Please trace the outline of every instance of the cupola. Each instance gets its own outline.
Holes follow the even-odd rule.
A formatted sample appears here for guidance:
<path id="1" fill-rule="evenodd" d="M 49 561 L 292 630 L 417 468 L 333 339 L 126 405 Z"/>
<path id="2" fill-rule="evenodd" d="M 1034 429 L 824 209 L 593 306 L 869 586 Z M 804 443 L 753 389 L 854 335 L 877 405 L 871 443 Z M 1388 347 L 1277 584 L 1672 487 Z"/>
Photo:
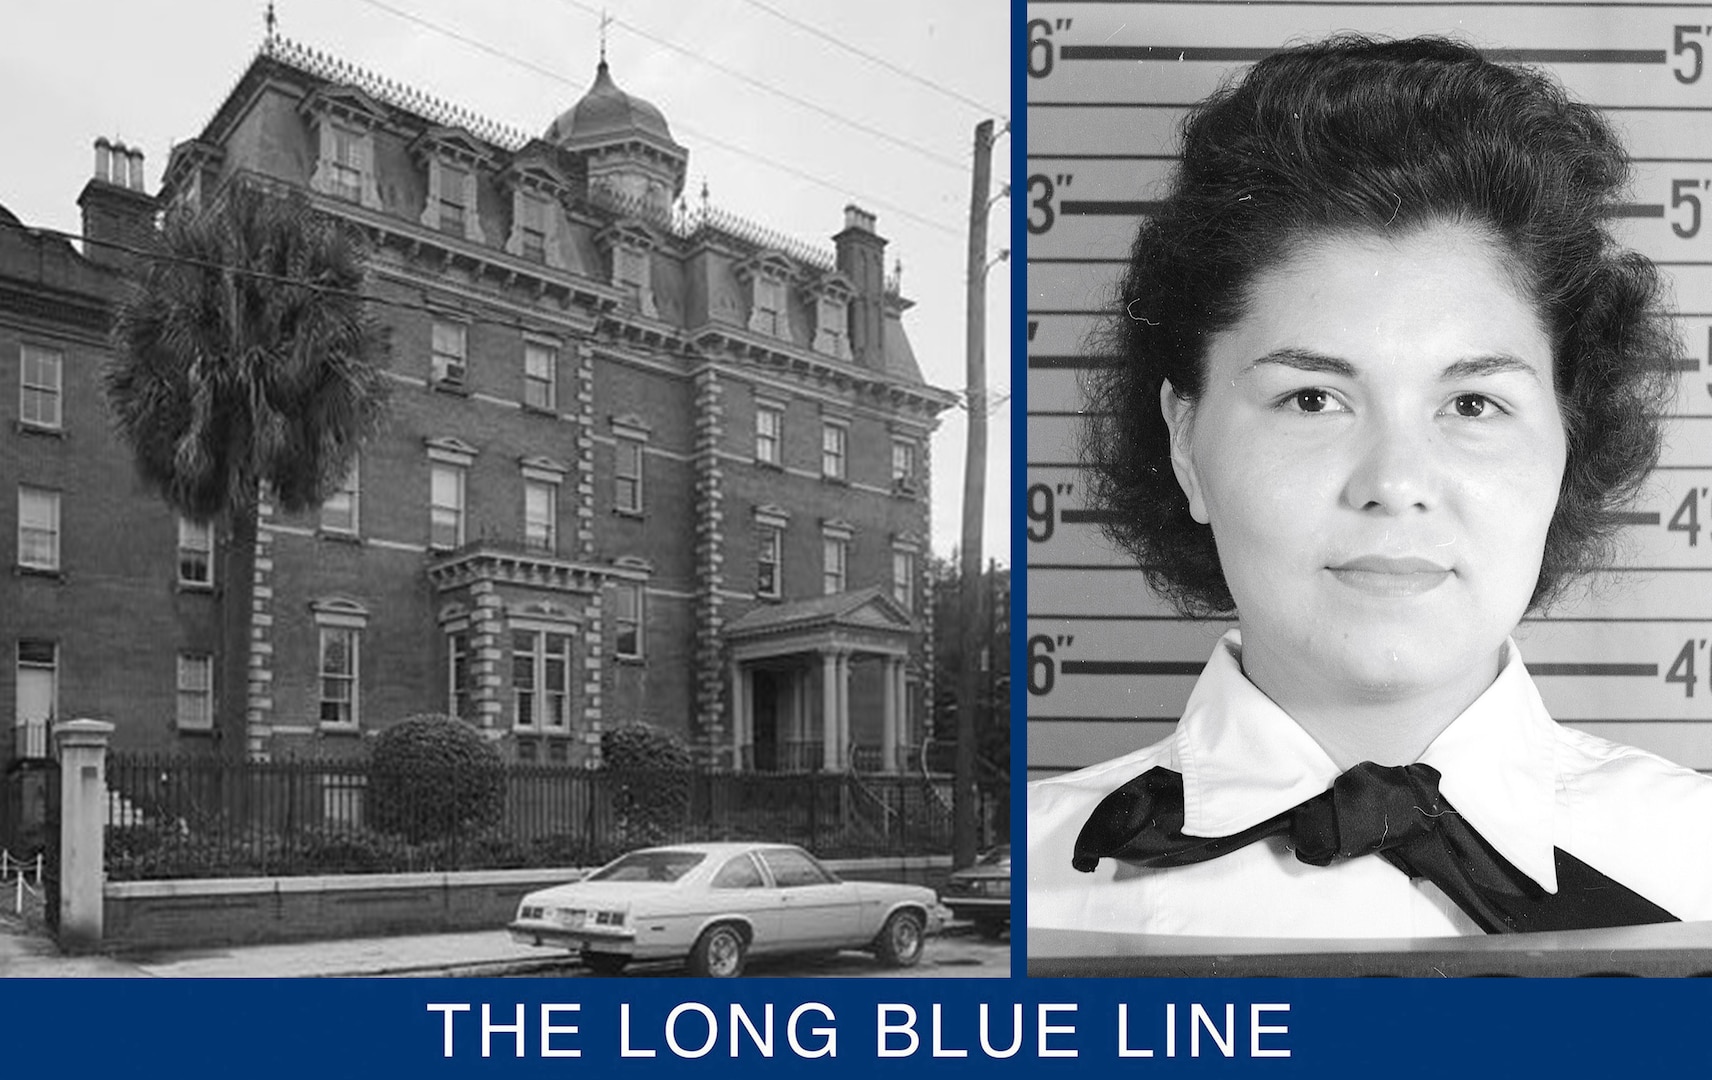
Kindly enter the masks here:
<path id="1" fill-rule="evenodd" d="M 593 85 L 578 102 L 555 119 L 544 134 L 544 140 L 584 156 L 590 183 L 619 195 L 625 201 L 659 212 L 667 212 L 682 190 L 686 177 L 688 151 L 674 141 L 664 116 L 656 106 L 617 87 L 604 57 L 599 63 Z"/>

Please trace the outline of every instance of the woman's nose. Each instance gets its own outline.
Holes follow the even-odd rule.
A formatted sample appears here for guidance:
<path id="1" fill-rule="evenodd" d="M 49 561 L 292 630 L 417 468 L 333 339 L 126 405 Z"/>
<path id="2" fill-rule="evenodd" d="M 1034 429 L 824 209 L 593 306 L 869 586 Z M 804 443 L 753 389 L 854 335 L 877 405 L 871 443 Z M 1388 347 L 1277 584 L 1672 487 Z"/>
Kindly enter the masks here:
<path id="1" fill-rule="evenodd" d="M 1371 513 L 1400 514 L 1433 508 L 1437 500 L 1440 450 L 1436 433 L 1429 424 L 1420 425 L 1396 418 L 1374 418 L 1363 431 L 1345 489 L 1345 500 L 1352 508 Z"/>

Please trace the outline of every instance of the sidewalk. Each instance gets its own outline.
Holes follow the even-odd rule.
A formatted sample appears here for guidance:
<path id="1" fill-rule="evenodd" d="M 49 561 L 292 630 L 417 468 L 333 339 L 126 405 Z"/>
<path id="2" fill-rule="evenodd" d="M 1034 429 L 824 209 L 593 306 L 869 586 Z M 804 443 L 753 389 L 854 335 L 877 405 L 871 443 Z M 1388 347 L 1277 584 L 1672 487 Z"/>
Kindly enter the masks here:
<path id="1" fill-rule="evenodd" d="M 103 956 L 69 957 L 62 955 L 50 939 L 29 929 L 8 910 L 0 913 L 0 977 L 138 977 L 146 974 L 135 966 Z"/>
<path id="2" fill-rule="evenodd" d="M 0 916 L 0 977 L 53 978 L 79 977 L 128 978 L 279 978 L 380 976 L 500 976 L 552 970 L 564 966 L 565 953 L 514 943 L 504 930 L 229 947 L 120 956 L 64 957 L 50 939 L 32 932 L 6 914 Z M 972 933 L 972 926 L 952 924 L 947 933 L 960 936 Z"/>
<path id="3" fill-rule="evenodd" d="M 49 939 L 8 918 L 0 918 L 0 977 L 64 978 L 69 977 L 254 978 L 437 975 L 453 971 L 461 975 L 500 975 L 547 969 L 564 964 L 565 955 L 514 943 L 503 930 L 190 950 L 123 956 L 64 956 Z"/>

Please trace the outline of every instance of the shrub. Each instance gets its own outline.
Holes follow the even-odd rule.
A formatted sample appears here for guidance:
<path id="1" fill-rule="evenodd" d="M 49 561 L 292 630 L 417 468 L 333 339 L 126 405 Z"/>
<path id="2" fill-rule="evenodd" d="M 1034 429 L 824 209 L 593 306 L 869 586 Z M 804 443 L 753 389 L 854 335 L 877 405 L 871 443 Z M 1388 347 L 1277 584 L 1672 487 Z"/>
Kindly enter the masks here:
<path id="1" fill-rule="evenodd" d="M 505 780 L 500 756 L 479 731 L 460 720 L 439 714 L 420 714 L 382 730 L 372 743 L 367 805 L 370 824 L 378 830 L 399 835 L 412 842 L 449 837 L 460 832 L 490 825 L 504 816 Z"/>
<path id="2" fill-rule="evenodd" d="M 614 823 L 621 843 L 627 847 L 653 845 L 672 839 L 686 823 L 693 756 L 684 739 L 673 733 L 638 722 L 612 727 L 601 734 L 602 765 L 609 771 Z"/>
<path id="3" fill-rule="evenodd" d="M 693 764 L 692 752 L 680 735 L 639 722 L 633 722 L 607 729 L 600 735 L 603 766 L 616 770 L 689 770 Z"/>

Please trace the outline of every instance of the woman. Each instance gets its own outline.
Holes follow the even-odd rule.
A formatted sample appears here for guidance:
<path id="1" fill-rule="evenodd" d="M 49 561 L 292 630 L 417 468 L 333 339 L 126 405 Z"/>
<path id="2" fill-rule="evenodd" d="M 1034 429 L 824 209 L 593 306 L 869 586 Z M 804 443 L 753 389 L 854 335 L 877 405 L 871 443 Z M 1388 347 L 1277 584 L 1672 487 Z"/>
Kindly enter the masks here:
<path id="1" fill-rule="evenodd" d="M 1606 553 L 1623 506 L 1656 460 L 1673 341 L 1650 262 L 1613 246 L 1604 215 L 1627 181 L 1627 158 L 1604 120 L 1540 74 L 1487 62 L 1473 48 L 1436 38 L 1389 42 L 1343 37 L 1274 54 L 1190 113 L 1172 189 L 1136 239 L 1109 348 L 1114 362 L 1093 383 L 1084 461 L 1113 537 L 1185 615 L 1236 614 L 1169 739 L 1114 760 L 1030 786 L 1030 925 L 1182 934 L 1391 937 L 1584 927 L 1712 918 L 1712 780 L 1645 753 L 1557 726 L 1547 714 L 1510 637 L 1524 614 L 1547 604 Z"/>

